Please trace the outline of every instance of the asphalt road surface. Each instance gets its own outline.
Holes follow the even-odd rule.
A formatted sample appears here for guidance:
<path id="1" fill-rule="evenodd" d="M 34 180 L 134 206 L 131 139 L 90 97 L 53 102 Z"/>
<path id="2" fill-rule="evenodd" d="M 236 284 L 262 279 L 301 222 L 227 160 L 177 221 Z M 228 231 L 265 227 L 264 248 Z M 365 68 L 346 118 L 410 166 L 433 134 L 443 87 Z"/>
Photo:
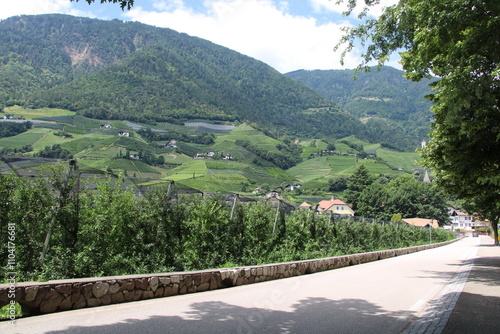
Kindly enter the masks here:
<path id="1" fill-rule="evenodd" d="M 425 332 L 418 323 L 430 310 L 440 309 L 436 302 L 446 302 L 448 308 L 454 306 L 451 290 L 461 291 L 460 280 L 467 279 L 471 261 L 476 255 L 479 238 L 468 238 L 446 246 L 379 261 L 313 274 L 214 291 L 84 309 L 18 319 L 13 327 L 4 322 L 0 324 L 0 333 L 192 333 L 384 333 L 414 333 Z M 441 325 L 436 322 L 433 332 L 438 333 L 442 330 L 443 319 L 434 319 L 441 320 Z M 437 318 L 449 316 L 446 312 L 441 312 Z"/>

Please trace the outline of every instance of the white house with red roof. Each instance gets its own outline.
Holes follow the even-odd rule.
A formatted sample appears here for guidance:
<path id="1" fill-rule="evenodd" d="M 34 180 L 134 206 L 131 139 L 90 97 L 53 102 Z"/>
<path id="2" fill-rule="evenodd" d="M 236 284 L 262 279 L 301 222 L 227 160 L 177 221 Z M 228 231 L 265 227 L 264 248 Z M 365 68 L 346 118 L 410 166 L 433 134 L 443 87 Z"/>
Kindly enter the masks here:
<path id="1" fill-rule="evenodd" d="M 347 205 L 346 203 L 339 199 L 336 199 L 332 197 L 330 200 L 323 200 L 318 203 L 318 210 L 324 212 L 331 212 L 335 214 L 341 215 L 354 216 L 354 212 L 352 208 Z"/>

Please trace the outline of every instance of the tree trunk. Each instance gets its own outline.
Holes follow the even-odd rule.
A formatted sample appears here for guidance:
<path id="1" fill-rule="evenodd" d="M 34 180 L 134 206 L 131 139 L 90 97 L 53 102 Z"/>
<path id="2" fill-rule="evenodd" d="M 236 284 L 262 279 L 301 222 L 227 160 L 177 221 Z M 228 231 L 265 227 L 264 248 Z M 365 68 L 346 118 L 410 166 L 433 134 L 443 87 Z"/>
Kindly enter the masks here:
<path id="1" fill-rule="evenodd" d="M 491 227 L 493 231 L 494 245 L 497 246 L 499 245 L 498 234 L 498 219 L 495 219 L 491 221 Z"/>

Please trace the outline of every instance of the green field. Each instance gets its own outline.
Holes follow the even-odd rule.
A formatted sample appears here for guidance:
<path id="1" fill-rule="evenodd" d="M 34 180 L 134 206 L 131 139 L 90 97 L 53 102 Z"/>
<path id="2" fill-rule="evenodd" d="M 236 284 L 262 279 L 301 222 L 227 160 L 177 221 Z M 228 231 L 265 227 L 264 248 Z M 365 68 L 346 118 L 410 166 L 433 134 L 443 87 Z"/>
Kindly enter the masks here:
<path id="1" fill-rule="evenodd" d="M 20 148 L 26 145 L 32 145 L 43 137 L 47 130 L 41 129 L 35 129 L 30 131 L 19 134 L 15 136 L 3 138 L 0 139 L 0 147 L 5 148 Z"/>
<path id="2" fill-rule="evenodd" d="M 181 183 L 187 186 L 204 191 L 210 191 L 233 192 L 241 192 L 246 189 L 246 185 L 250 183 L 247 178 L 242 175 L 238 174 L 219 174 L 211 176 L 199 177 L 188 179 L 181 180 Z"/>
<path id="3" fill-rule="evenodd" d="M 227 134 L 217 134 L 214 145 L 205 145 L 179 141 L 176 148 L 154 147 L 129 127 L 134 124 L 118 121 L 90 119 L 62 109 L 24 109 L 20 107 L 9 107 L 5 112 L 28 118 L 41 118 L 51 119 L 56 122 L 64 122 L 64 131 L 71 132 L 71 137 L 55 136 L 62 123 L 51 123 L 49 128 L 35 128 L 13 137 L 0 139 L 0 148 L 20 148 L 26 145 L 33 145 L 34 154 L 47 146 L 57 144 L 69 151 L 82 163 L 92 169 L 103 171 L 111 169 L 115 173 L 121 173 L 151 182 L 155 180 L 162 182 L 166 179 L 171 179 L 190 187 L 206 191 L 239 192 L 249 193 L 253 189 L 266 184 L 271 188 L 298 181 L 323 188 L 330 178 L 341 176 L 350 176 L 363 163 L 373 175 L 384 174 L 398 175 L 416 168 L 417 153 L 402 153 L 380 148 L 380 144 L 371 144 L 352 136 L 341 139 L 355 144 L 363 145 L 365 150 L 376 153 L 382 161 L 374 159 L 358 159 L 355 155 L 356 151 L 339 140 L 335 141 L 336 151 L 346 155 L 332 155 L 309 158 L 312 153 L 319 153 L 327 148 L 327 142 L 320 139 L 301 139 L 303 162 L 285 171 L 247 149 L 235 143 L 239 140 L 246 140 L 259 149 L 278 154 L 282 154 L 276 147 L 281 141 L 272 138 L 246 124 L 242 124 Z M 165 163 L 164 168 L 148 165 L 138 160 L 124 159 L 127 153 L 139 153 L 139 151 L 147 151 L 157 156 L 163 156 Z M 206 153 L 211 151 L 215 152 L 219 155 L 230 155 L 232 160 L 192 159 L 198 153 Z M 191 133 L 196 133 L 196 129 L 167 123 L 161 123 L 152 127 Z M 130 137 L 121 137 L 117 135 L 120 130 L 130 131 Z M 100 124 L 111 124 L 111 129 L 101 129 Z"/>
<path id="4" fill-rule="evenodd" d="M 20 106 L 12 106 L 4 108 L 4 112 L 7 114 L 11 114 L 15 117 L 21 116 L 27 119 L 41 118 L 48 117 L 71 116 L 77 113 L 67 110 L 63 109 L 49 108 L 44 108 L 36 109 L 24 108 Z"/>
<path id="5" fill-rule="evenodd" d="M 402 168 L 406 171 L 410 172 L 414 169 L 419 167 L 416 161 L 420 158 L 419 154 L 415 152 L 399 152 L 383 149 L 378 149 L 376 152 L 377 156 L 388 163 L 390 165 L 396 168 Z"/>
<path id="6" fill-rule="evenodd" d="M 299 181 L 304 182 L 310 181 L 314 179 L 325 177 L 329 175 L 331 171 L 331 167 L 328 161 L 328 157 L 324 156 L 323 157 L 319 157 L 305 160 L 304 162 L 287 170 L 288 174 L 298 179 Z"/>
<path id="7" fill-rule="evenodd" d="M 175 168 L 167 172 L 167 178 L 176 181 L 189 179 L 199 177 L 206 176 L 207 168 L 204 160 L 192 160 L 185 163 L 181 166 Z"/>

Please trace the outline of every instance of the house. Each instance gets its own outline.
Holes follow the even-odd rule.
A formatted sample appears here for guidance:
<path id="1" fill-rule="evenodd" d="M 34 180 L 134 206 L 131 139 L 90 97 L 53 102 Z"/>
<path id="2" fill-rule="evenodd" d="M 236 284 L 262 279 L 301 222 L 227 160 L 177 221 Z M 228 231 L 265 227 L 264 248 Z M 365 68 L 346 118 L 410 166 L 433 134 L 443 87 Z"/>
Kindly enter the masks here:
<path id="1" fill-rule="evenodd" d="M 449 207 L 448 210 L 451 223 L 452 230 L 456 230 L 458 229 L 467 232 L 471 232 L 477 228 L 487 228 L 490 226 L 486 223 L 481 221 L 472 215 L 466 212 L 462 211 L 457 208 L 453 207 Z"/>
<path id="2" fill-rule="evenodd" d="M 306 202 L 303 202 L 303 203 L 299 205 L 299 209 L 308 209 L 308 210 L 312 209 L 312 206 Z"/>
<path id="3" fill-rule="evenodd" d="M 439 226 L 438 221 L 434 219 L 414 218 L 404 218 L 403 221 L 408 224 L 419 227 L 427 227 L 431 226 L 434 228 L 439 228 Z"/>
<path id="4" fill-rule="evenodd" d="M 297 183 L 293 183 L 288 185 L 284 188 L 287 190 L 293 191 L 301 188 L 301 184 Z"/>
<path id="5" fill-rule="evenodd" d="M 283 198 L 277 190 L 272 190 L 265 195 L 265 199 L 275 199 L 282 200 Z"/>
<path id="6" fill-rule="evenodd" d="M 100 127 L 102 129 L 108 129 L 112 128 L 111 124 L 101 124 Z"/>
<path id="7" fill-rule="evenodd" d="M 330 200 L 323 200 L 318 203 L 318 210 L 321 212 L 329 212 L 343 216 L 354 216 L 354 212 L 352 208 L 347 205 L 346 203 L 339 199 L 336 199 L 332 197 Z"/>
<path id="8" fill-rule="evenodd" d="M 260 187 L 257 188 L 252 191 L 252 194 L 257 194 L 261 192 L 262 190 L 262 188 Z"/>
<path id="9" fill-rule="evenodd" d="M 177 143 L 176 139 L 172 139 L 164 146 L 167 148 L 171 147 L 172 148 L 177 148 Z"/>
<path id="10" fill-rule="evenodd" d="M 303 202 L 303 203 L 299 205 L 298 209 L 303 210 L 311 210 L 315 212 L 320 212 L 319 210 L 319 206 L 318 204 L 314 205 L 311 205 L 306 202 Z"/>
<path id="11" fill-rule="evenodd" d="M 130 136 L 129 132 L 122 131 L 118 132 L 118 134 L 119 136 L 128 137 Z"/>

